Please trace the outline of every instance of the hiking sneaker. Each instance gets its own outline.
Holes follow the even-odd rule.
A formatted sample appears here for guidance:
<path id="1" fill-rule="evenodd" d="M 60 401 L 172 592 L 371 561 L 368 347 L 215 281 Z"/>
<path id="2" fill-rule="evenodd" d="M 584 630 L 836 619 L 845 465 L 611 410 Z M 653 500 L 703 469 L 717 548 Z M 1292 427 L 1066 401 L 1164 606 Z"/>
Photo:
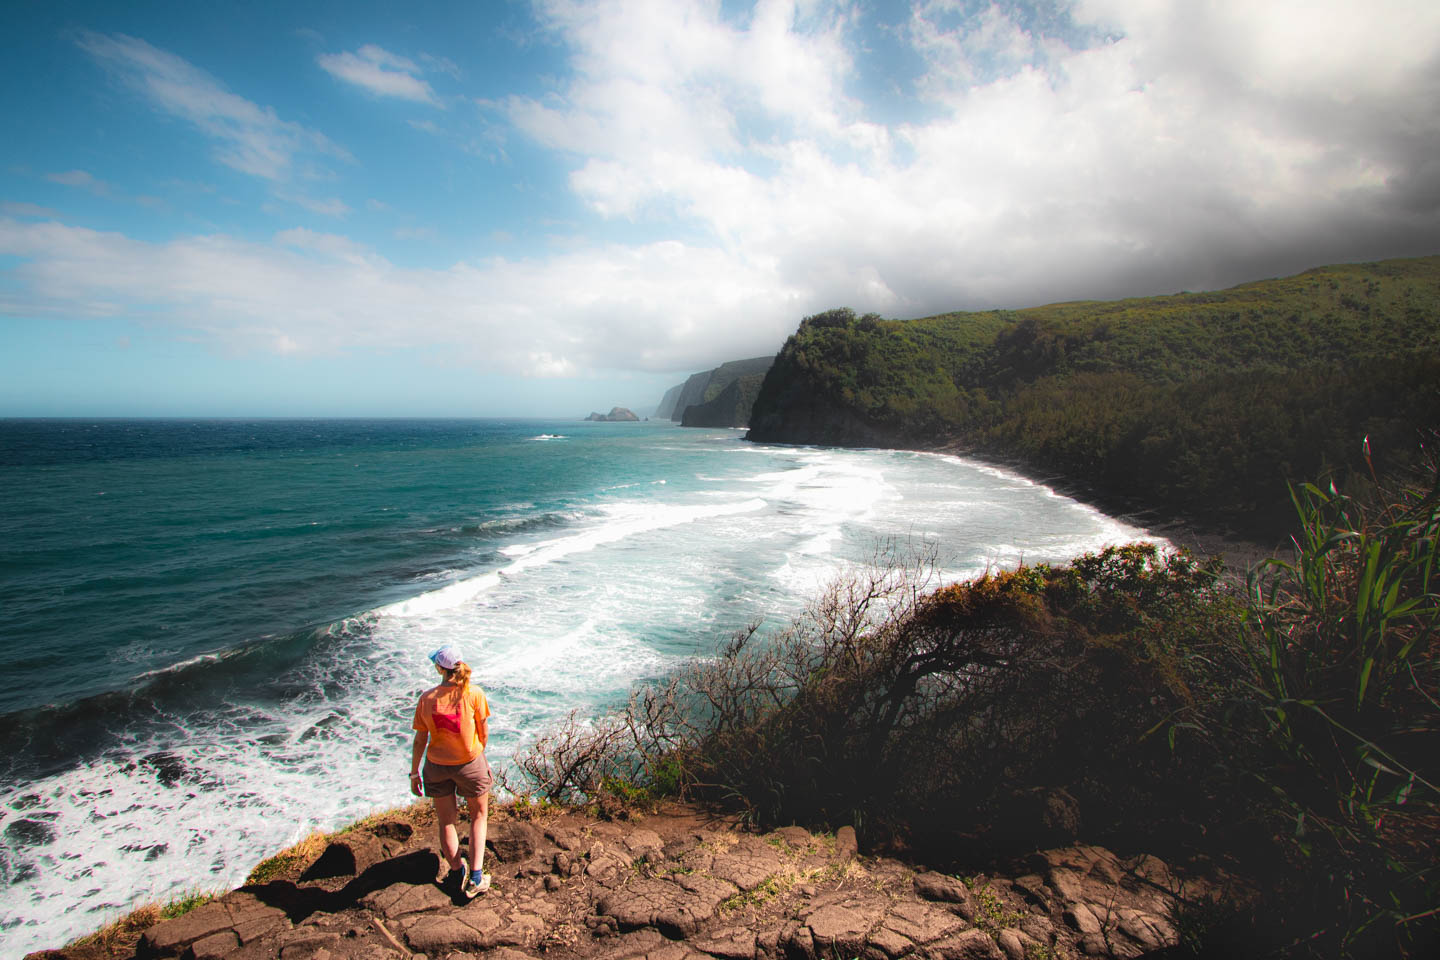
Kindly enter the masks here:
<path id="1" fill-rule="evenodd" d="M 464 886 L 463 890 L 466 900 L 471 899 L 489 890 L 492 883 L 492 878 L 490 874 L 483 872 L 478 880 L 473 880 Z"/>
<path id="2" fill-rule="evenodd" d="M 460 877 L 458 885 L 459 889 L 463 891 L 467 889 L 470 880 L 471 870 L 467 860 L 462 858 L 460 868 Z"/>

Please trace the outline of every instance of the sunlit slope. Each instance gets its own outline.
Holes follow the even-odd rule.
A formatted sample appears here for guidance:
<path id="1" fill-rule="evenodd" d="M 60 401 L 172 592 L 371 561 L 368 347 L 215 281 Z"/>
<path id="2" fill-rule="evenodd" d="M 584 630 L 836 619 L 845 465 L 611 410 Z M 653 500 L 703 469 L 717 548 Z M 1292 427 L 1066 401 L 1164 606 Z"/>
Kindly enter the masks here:
<path id="1" fill-rule="evenodd" d="M 1325 267 L 1220 291 L 1102 302 L 1069 302 L 1015 311 L 954 313 L 903 322 L 838 310 L 807 318 L 787 341 L 756 399 L 750 437 L 761 441 L 922 445 L 950 441 L 1091 487 L 1100 499 L 1198 517 L 1265 525 L 1285 508 L 1283 479 L 1313 476 L 1330 466 L 1344 474 L 1361 467 L 1361 439 L 1368 435 L 1380 470 L 1400 469 L 1417 455 L 1419 434 L 1440 420 L 1440 256 Z"/>

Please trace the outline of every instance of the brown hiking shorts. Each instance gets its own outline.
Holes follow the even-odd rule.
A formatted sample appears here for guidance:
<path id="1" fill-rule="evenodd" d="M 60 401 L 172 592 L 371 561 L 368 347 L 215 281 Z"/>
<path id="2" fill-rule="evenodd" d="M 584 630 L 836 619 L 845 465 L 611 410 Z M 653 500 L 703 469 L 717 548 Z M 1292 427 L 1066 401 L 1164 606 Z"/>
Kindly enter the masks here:
<path id="1" fill-rule="evenodd" d="M 483 751 L 464 765 L 448 765 L 432 763 L 427 759 L 424 765 L 422 776 L 425 795 L 432 798 L 458 795 L 467 799 L 476 798 L 487 794 L 493 783 L 493 776 Z"/>

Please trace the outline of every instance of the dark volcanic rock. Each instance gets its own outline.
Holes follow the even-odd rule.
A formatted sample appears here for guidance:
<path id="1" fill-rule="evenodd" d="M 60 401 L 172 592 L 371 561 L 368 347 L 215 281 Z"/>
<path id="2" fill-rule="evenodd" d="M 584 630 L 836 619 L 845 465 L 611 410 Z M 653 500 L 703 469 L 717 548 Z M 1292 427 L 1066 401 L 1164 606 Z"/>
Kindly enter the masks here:
<path id="1" fill-rule="evenodd" d="M 533 856 L 544 839 L 540 831 L 530 824 L 520 821 L 502 821 L 490 828 L 487 839 L 487 845 L 498 861 L 506 863 L 517 863 Z"/>
<path id="2" fill-rule="evenodd" d="M 655 879 L 640 880 L 628 884 L 622 889 L 604 896 L 596 906 L 596 915 L 612 917 L 623 930 L 652 926 L 667 936 L 679 938 L 694 933 L 702 923 L 710 919 L 719 903 L 737 892 L 737 888 L 730 883 L 700 874 L 679 876 L 678 881 Z"/>
<path id="3" fill-rule="evenodd" d="M 585 418 L 586 421 L 609 422 L 631 422 L 640 420 L 638 416 L 626 408 L 616 406 L 612 408 L 609 414 L 601 414 L 597 412 L 593 412 Z"/>
<path id="4" fill-rule="evenodd" d="M 384 960 L 408 949 L 439 960 L 481 955 L 493 960 L 518 960 L 545 955 L 575 960 L 1018 960 L 1037 954 L 1127 960 L 1171 948 L 1179 938 L 1168 919 L 1178 896 L 1203 897 L 1213 887 L 1177 876 L 1166 863 L 1149 856 L 1121 857 L 1099 846 L 1075 845 L 1034 853 L 1021 877 L 975 877 L 968 886 L 951 874 L 920 872 L 899 860 L 857 854 L 851 829 L 841 828 L 832 843 L 797 826 L 761 836 L 723 825 L 718 829 L 682 810 L 623 825 L 572 812 L 536 824 L 501 814 L 490 823 L 494 886 L 473 900 L 463 898 L 453 875 L 444 883 L 434 880 L 439 863 L 429 822 L 385 824 L 335 837 L 321 860 L 346 861 L 336 877 L 311 867 L 308 880 L 282 879 L 241 889 L 147 930 L 136 957 L 254 960 Z M 353 876 L 349 864 L 373 844 L 401 848 Z M 119 956 L 66 951 L 33 956 L 32 960 L 119 960 Z M 1005 929 L 977 928 L 982 914 L 1005 917 Z"/>
<path id="5" fill-rule="evenodd" d="M 322 854 L 301 876 L 302 881 L 357 875 L 386 856 L 381 840 L 371 835 L 357 832 L 345 835 L 330 842 Z"/>
<path id="6" fill-rule="evenodd" d="M 927 900 L 957 903 L 969 902 L 970 897 L 969 890 L 962 881 L 957 878 L 931 871 L 917 875 L 914 880 L 915 891 Z"/>

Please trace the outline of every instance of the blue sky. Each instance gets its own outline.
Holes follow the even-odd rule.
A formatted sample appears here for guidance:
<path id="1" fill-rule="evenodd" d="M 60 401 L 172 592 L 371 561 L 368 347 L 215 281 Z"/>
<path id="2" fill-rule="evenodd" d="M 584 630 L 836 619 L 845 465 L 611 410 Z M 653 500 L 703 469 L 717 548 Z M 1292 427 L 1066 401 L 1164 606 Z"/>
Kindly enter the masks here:
<path id="1" fill-rule="evenodd" d="M 623 403 L 645 413 L 667 386 L 719 361 L 774 352 L 803 315 L 842 304 L 895 317 L 1224 286 L 1329 262 L 1440 253 L 1440 4 L 1414 2 L 1173 3 L 1131 0 L 1038 3 L 638 0 L 453 3 L 91 3 L 19 0 L 8 7 L 0 61 L 0 415 L 577 415 Z"/>

